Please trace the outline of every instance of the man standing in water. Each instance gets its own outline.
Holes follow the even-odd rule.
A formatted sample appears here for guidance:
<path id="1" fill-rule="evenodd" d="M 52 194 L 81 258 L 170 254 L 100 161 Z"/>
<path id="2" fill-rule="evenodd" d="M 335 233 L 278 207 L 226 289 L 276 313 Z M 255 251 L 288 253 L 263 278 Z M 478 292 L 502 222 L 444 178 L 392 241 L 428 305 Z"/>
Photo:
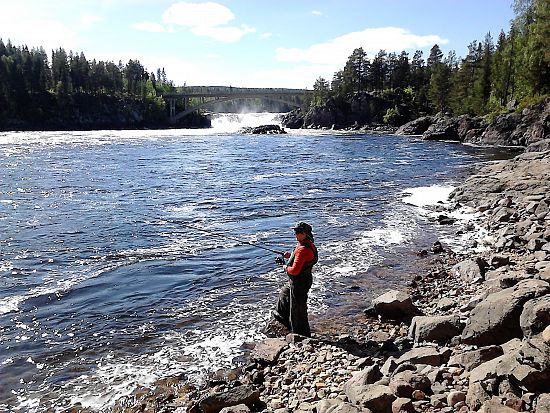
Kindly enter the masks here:
<path id="1" fill-rule="evenodd" d="M 312 336 L 308 320 L 307 307 L 308 292 L 312 284 L 312 266 L 318 262 L 318 254 L 314 242 L 311 226 L 304 222 L 298 222 L 293 228 L 297 242 L 298 242 L 292 254 L 285 252 L 285 258 L 289 258 L 287 264 L 283 266 L 283 270 L 289 275 L 289 282 L 281 288 L 277 305 L 277 310 L 273 312 L 274 318 L 285 326 L 293 333 L 302 335 L 308 337 Z"/>

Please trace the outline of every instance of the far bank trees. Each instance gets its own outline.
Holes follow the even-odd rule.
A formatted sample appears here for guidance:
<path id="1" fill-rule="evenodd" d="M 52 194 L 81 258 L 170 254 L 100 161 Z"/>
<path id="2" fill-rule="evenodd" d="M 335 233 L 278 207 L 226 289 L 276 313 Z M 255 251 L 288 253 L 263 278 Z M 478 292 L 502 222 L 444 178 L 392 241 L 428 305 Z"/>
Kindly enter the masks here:
<path id="1" fill-rule="evenodd" d="M 314 95 L 310 105 L 321 106 L 329 99 L 347 99 L 354 94 L 366 92 L 395 101 L 395 107 L 388 110 L 385 118 L 388 123 L 400 123 L 407 120 L 403 114 L 411 118 L 426 114 L 445 112 L 455 114 L 484 115 L 501 111 L 511 101 L 521 102 L 520 107 L 527 104 L 534 103 L 550 93 L 550 2 L 546 0 L 515 0 L 514 7 L 516 17 L 512 22 L 508 33 L 500 32 L 495 43 L 491 33 L 487 33 L 482 41 L 473 40 L 468 46 L 468 54 L 459 59 L 453 50 L 445 56 L 437 44 L 432 47 L 428 56 L 424 58 L 422 50 L 417 50 L 412 57 L 404 50 L 399 55 L 382 50 L 370 58 L 362 48 L 355 49 L 349 57 L 343 69 L 335 73 L 331 81 L 319 78 L 314 85 Z"/>

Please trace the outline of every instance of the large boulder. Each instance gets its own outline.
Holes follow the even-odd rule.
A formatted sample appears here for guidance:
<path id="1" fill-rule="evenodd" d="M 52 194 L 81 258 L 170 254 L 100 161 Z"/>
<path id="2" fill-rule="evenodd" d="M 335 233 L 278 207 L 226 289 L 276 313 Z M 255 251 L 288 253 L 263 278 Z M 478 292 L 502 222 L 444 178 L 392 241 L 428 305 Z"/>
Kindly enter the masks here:
<path id="1" fill-rule="evenodd" d="M 301 128 L 304 124 L 304 115 L 300 109 L 296 109 L 287 113 L 282 116 L 281 121 L 282 125 L 291 129 L 297 129 Z"/>
<path id="2" fill-rule="evenodd" d="M 431 383 L 429 379 L 426 375 L 409 370 L 405 370 L 394 375 L 390 380 L 389 387 L 396 396 L 401 397 L 412 398 L 412 394 L 415 390 L 419 390 L 425 393 L 429 391 L 431 386 Z"/>
<path id="3" fill-rule="evenodd" d="M 526 152 L 545 152 L 550 151 L 550 139 L 542 139 L 531 144 L 526 148 Z"/>
<path id="4" fill-rule="evenodd" d="M 512 381 L 523 388 L 526 392 L 538 393 L 546 391 L 550 388 L 550 346 L 542 340 L 536 338 L 522 341 L 515 345 L 510 346 L 503 355 L 480 365 L 472 370 L 469 377 L 468 404 L 472 407 L 478 406 L 482 402 L 498 392 L 498 384 L 508 380 Z"/>
<path id="5" fill-rule="evenodd" d="M 427 347 L 416 347 L 402 354 L 395 362 L 397 365 L 406 364 L 424 364 L 434 366 L 440 366 L 449 360 L 451 352 L 449 348 L 444 347 L 440 349 L 429 346 Z"/>
<path id="6" fill-rule="evenodd" d="M 516 337 L 521 338 L 523 335 L 519 320 L 522 312 L 524 303 L 531 299 L 542 296 L 550 292 L 550 286 L 547 282 L 540 280 L 526 280 L 520 282 L 513 287 L 491 294 L 484 300 L 479 303 L 470 313 L 470 317 L 462 334 L 462 342 L 469 344 L 474 344 L 480 346 L 504 343 Z"/>
<path id="7" fill-rule="evenodd" d="M 416 343 L 427 341 L 445 342 L 456 336 L 461 334 L 462 328 L 459 315 L 450 315 L 448 316 L 417 316 L 413 318 L 409 330 L 409 336 L 414 339 L 415 344 Z"/>
<path id="8" fill-rule="evenodd" d="M 366 385 L 347 387 L 346 392 L 347 397 L 353 404 L 368 408 L 374 413 L 392 413 L 392 403 L 396 398 L 396 397 L 388 386 L 377 384 L 368 384 Z"/>
<path id="9" fill-rule="evenodd" d="M 479 413 L 517 413 L 517 410 L 507 406 L 503 405 L 500 400 L 496 397 L 494 397 L 484 403 L 479 410 Z"/>
<path id="10" fill-rule="evenodd" d="M 520 317 L 520 326 L 525 337 L 531 337 L 542 332 L 546 327 L 550 325 L 550 295 L 546 295 L 526 302 Z"/>
<path id="11" fill-rule="evenodd" d="M 517 113 L 509 113 L 511 114 L 498 115 L 495 119 L 486 129 L 481 138 L 479 143 L 487 145 L 514 146 L 525 146 L 526 142 L 522 135 L 516 131 L 522 120 L 521 114 Z"/>
<path id="12" fill-rule="evenodd" d="M 504 195 L 514 197 L 538 196 L 545 197 L 550 191 L 550 152 L 531 152 L 520 155 L 513 159 L 499 162 L 484 167 L 475 175 L 470 176 L 465 182 L 450 195 L 453 200 L 461 203 L 490 204 Z"/>
<path id="13" fill-rule="evenodd" d="M 441 118 L 437 118 L 436 122 L 429 126 L 429 128 L 423 133 L 422 138 L 424 140 L 433 140 L 437 141 L 441 140 L 450 141 L 460 141 L 460 137 L 458 132 L 458 128 L 459 118 L 454 118 L 443 117 Z"/>
<path id="14" fill-rule="evenodd" d="M 268 364 L 272 364 L 276 362 L 280 353 L 288 344 L 285 340 L 276 338 L 267 338 L 255 344 L 255 346 L 251 353 L 251 359 L 263 363 Z"/>
<path id="15" fill-rule="evenodd" d="M 216 392 L 201 399 L 198 403 L 198 407 L 203 413 L 218 412 L 225 407 L 236 406 L 242 404 L 249 406 L 258 402 L 260 397 L 260 393 L 254 386 L 240 385 L 224 392 Z"/>
<path id="16" fill-rule="evenodd" d="M 451 270 L 454 275 L 459 278 L 468 283 L 478 282 L 484 280 L 484 268 L 483 264 L 481 260 L 467 259 L 453 266 Z"/>
<path id="17" fill-rule="evenodd" d="M 477 143 L 488 145 L 515 146 L 526 146 L 541 140 L 550 138 L 550 97 L 546 100 L 529 108 L 524 109 L 521 113 L 514 112 L 497 116 L 491 124 L 487 128 Z"/>
<path id="18" fill-rule="evenodd" d="M 435 118 L 431 116 L 427 116 L 425 117 L 421 117 L 407 123 L 403 125 L 396 131 L 395 135 L 421 135 L 435 122 Z"/>
<path id="19" fill-rule="evenodd" d="M 344 389 L 346 393 L 350 392 L 353 393 L 354 389 L 360 388 L 364 386 L 369 384 L 373 384 L 379 380 L 382 376 L 379 367 L 375 364 L 364 369 L 354 374 L 344 385 Z"/>
<path id="20" fill-rule="evenodd" d="M 546 413 L 550 412 L 550 393 L 542 393 L 544 394 L 540 394 L 537 400 L 535 413 Z"/>
<path id="21" fill-rule="evenodd" d="M 384 317 L 395 319 L 405 318 L 420 314 L 420 312 L 413 303 L 410 295 L 402 291 L 395 290 L 391 290 L 373 300 L 372 304 L 376 313 Z"/>
<path id="22" fill-rule="evenodd" d="M 456 366 L 456 365 L 464 367 L 466 371 L 470 371 L 475 368 L 484 363 L 503 355 L 503 350 L 501 346 L 488 346 L 486 347 L 482 347 L 478 349 L 466 351 L 462 353 L 455 354 L 449 359 L 448 364 L 450 366 Z"/>
<path id="23" fill-rule="evenodd" d="M 278 125 L 274 124 L 270 124 L 268 125 L 264 125 L 253 127 L 247 127 L 242 129 L 240 133 L 247 134 L 286 134 L 286 131 Z"/>

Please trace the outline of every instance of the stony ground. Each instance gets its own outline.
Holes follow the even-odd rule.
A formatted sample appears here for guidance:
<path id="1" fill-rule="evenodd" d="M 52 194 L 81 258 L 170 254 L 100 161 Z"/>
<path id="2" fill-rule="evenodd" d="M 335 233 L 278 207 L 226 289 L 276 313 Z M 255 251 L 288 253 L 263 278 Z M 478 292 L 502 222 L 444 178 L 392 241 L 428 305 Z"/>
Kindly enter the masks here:
<path id="1" fill-rule="evenodd" d="M 419 412 L 550 412 L 550 152 L 524 154 L 514 159 L 488 166 L 470 178 L 453 195 L 452 204 L 438 221 L 444 222 L 454 209 L 469 206 L 479 213 L 477 218 L 460 229 L 469 248 L 466 253 L 456 254 L 439 244 L 434 244 L 430 251 L 419 251 L 419 259 L 431 261 L 427 271 L 415 277 L 403 291 L 390 291 L 374 300 L 372 306 L 361 315 L 341 324 L 341 330 L 314 334 L 313 339 L 287 334 L 280 328 L 276 337 L 257 343 L 250 354 L 250 362 L 241 369 L 222 371 L 213 376 L 207 388 L 198 390 L 186 385 L 178 378 L 170 379 L 123 402 L 114 410 L 122 412 L 315 412 L 319 413 L 368 412 L 380 413 Z"/>

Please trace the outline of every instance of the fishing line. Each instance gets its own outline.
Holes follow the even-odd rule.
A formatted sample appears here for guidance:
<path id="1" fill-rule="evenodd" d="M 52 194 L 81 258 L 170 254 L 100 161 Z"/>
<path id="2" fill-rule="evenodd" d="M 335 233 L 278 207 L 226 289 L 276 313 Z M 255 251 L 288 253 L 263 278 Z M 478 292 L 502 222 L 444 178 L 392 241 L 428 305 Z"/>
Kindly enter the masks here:
<path id="1" fill-rule="evenodd" d="M 276 250 L 244 240 L 222 233 L 215 231 L 209 230 L 202 228 L 177 220 L 170 219 L 166 218 L 158 218 L 142 215 L 142 216 L 152 220 L 168 222 L 191 229 L 209 234 L 215 236 L 235 241 L 241 244 L 244 244 L 284 256 L 284 252 Z"/>

